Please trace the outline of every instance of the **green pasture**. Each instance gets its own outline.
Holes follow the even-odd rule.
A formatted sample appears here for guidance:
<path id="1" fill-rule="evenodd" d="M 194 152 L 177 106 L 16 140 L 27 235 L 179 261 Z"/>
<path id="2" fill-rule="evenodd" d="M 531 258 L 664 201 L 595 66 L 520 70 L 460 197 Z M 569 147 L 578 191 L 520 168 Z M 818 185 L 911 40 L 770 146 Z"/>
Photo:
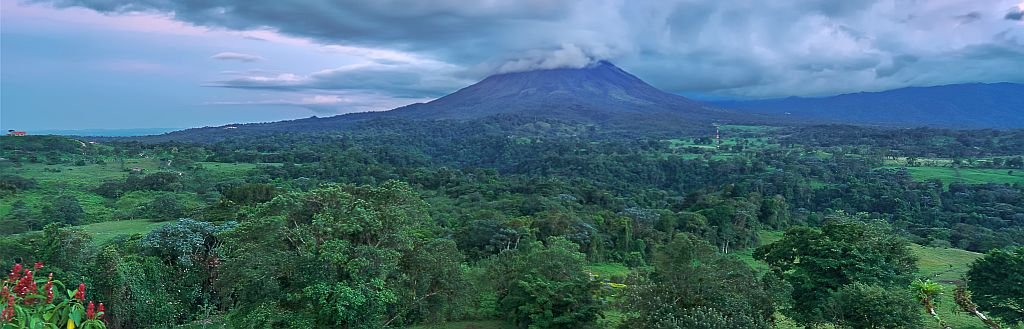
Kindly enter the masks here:
<path id="1" fill-rule="evenodd" d="M 1006 184 L 1024 184 L 1024 170 L 1000 169 L 953 168 L 949 167 L 907 167 L 906 169 L 915 180 L 921 181 L 937 179 L 941 181 L 947 186 L 951 183 L 958 182 L 970 184 L 985 184 L 989 183 Z"/>
<path id="2" fill-rule="evenodd" d="M 105 243 L 118 236 L 125 235 L 142 234 L 146 234 L 155 229 L 171 222 L 155 222 L 147 220 L 124 220 L 122 221 L 112 221 L 90 224 L 80 226 L 78 227 L 93 235 L 93 244 L 100 245 Z"/>
<path id="3" fill-rule="evenodd" d="M 32 209 L 37 211 L 53 199 L 61 195 L 72 195 L 78 200 L 86 214 L 85 222 L 99 222 L 115 219 L 115 213 L 119 206 L 130 203 L 137 206 L 149 201 L 158 194 L 170 192 L 146 193 L 129 193 L 117 200 L 110 200 L 92 192 L 93 189 L 108 181 L 123 181 L 129 173 L 125 169 L 140 168 L 146 174 L 162 171 L 177 171 L 170 169 L 162 168 L 159 160 L 148 158 L 126 159 L 123 169 L 118 160 L 114 159 L 105 160 L 106 164 L 90 164 L 83 166 L 67 164 L 50 165 L 38 163 L 25 163 L 18 166 L 9 165 L 2 168 L 4 173 L 32 179 L 37 183 L 36 187 L 12 195 L 0 196 L 0 217 L 7 216 L 16 201 L 23 201 Z M 251 170 L 275 164 L 228 163 L 200 162 L 201 169 L 214 178 L 235 177 L 243 176 Z M 198 205 L 199 201 L 195 193 L 176 193 L 186 204 Z"/>

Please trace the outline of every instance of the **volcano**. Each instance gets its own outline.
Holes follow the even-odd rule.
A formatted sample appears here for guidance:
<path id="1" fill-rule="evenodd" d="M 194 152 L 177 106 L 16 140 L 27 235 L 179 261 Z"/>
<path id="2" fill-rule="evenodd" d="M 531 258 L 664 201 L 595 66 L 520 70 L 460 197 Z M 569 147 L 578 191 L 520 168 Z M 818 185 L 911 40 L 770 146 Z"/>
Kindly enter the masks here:
<path id="1" fill-rule="evenodd" d="M 493 75 L 477 83 L 430 102 L 410 105 L 386 112 L 380 112 L 379 115 L 422 120 L 466 120 L 508 114 L 619 126 L 627 125 L 688 126 L 731 121 L 752 121 L 750 116 L 731 111 L 718 109 L 696 101 L 660 90 L 606 61 L 599 61 L 582 68 L 567 68 L 536 70 Z"/>
<path id="2" fill-rule="evenodd" d="M 696 101 L 662 91 L 606 61 L 600 61 L 583 68 L 567 68 L 536 70 L 492 75 L 477 83 L 425 104 L 415 104 L 394 110 L 393 114 L 408 118 L 427 119 L 470 119 L 508 113 L 527 113 L 544 116 L 578 116 L 583 118 L 598 119 L 608 114 L 687 113 L 704 116 L 719 112 Z"/>
<path id="3" fill-rule="evenodd" d="M 505 117 L 537 122 L 558 121 L 589 125 L 611 131 L 638 133 L 650 132 L 681 133 L 697 131 L 706 132 L 712 124 L 767 123 L 767 116 L 721 109 L 677 95 L 662 91 L 606 61 L 599 61 L 582 68 L 559 68 L 497 74 L 448 95 L 426 103 L 417 103 L 387 111 L 355 113 L 323 118 L 312 118 L 267 123 L 247 124 L 191 129 L 162 135 L 152 140 L 189 139 L 190 134 L 219 138 L 240 134 L 267 132 L 323 132 L 355 129 L 360 123 L 378 120 L 425 121 L 442 121 L 501 120 Z"/>

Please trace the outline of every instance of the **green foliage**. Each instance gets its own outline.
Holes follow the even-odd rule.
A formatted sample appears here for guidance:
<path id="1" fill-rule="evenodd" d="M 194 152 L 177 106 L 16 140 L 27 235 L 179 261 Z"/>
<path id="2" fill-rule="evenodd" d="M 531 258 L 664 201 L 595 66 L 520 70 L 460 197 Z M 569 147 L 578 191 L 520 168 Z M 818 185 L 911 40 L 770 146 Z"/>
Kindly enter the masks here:
<path id="1" fill-rule="evenodd" d="M 250 205 L 270 201 L 278 192 L 274 185 L 254 183 L 250 183 L 228 189 L 222 193 L 224 198 L 237 204 L 246 205 Z"/>
<path id="2" fill-rule="evenodd" d="M 36 181 L 32 179 L 10 174 L 0 175 L 0 191 L 7 191 L 13 193 L 29 189 L 34 188 L 38 185 Z"/>
<path id="3" fill-rule="evenodd" d="M 936 321 L 940 326 L 947 327 L 949 326 L 940 316 L 937 311 L 937 307 L 943 294 L 943 288 L 941 284 L 928 280 L 922 280 L 918 279 L 911 283 L 910 289 L 911 293 L 915 294 L 918 301 L 924 308 L 926 313 Z"/>
<path id="4" fill-rule="evenodd" d="M 763 260 L 793 286 L 793 307 L 785 311 L 786 315 L 803 324 L 815 324 L 831 322 L 823 307 L 835 292 L 847 285 L 855 283 L 885 287 L 907 287 L 916 271 L 916 259 L 911 252 L 908 242 L 891 234 L 887 227 L 876 223 L 867 223 L 848 220 L 827 222 L 820 230 L 811 228 L 799 227 L 788 230 L 782 240 L 759 248 L 755 252 L 755 258 Z"/>
<path id="5" fill-rule="evenodd" d="M 707 220 L 704 237 L 718 247 L 722 252 L 727 253 L 731 250 L 744 248 L 756 245 L 758 237 L 757 233 L 759 228 L 758 217 L 760 210 L 757 204 L 746 198 L 719 199 L 715 194 L 702 197 L 693 209 L 700 209 L 695 212 Z M 775 220 L 783 220 L 778 218 L 785 207 L 784 201 L 773 199 L 773 203 L 766 212 L 765 216 L 776 217 Z M 783 204 L 774 204 L 775 201 L 781 201 Z M 781 225 L 785 223 L 778 222 L 774 225 Z"/>
<path id="6" fill-rule="evenodd" d="M 75 228 L 62 228 L 55 224 L 50 224 L 45 227 L 43 231 L 42 243 L 38 246 L 38 250 L 34 254 L 38 256 L 40 261 L 55 267 L 70 272 L 80 272 L 85 269 L 91 256 L 94 252 L 91 235 L 81 229 Z M 29 255 L 21 255 L 24 257 Z"/>
<path id="7" fill-rule="evenodd" d="M 311 326 L 340 326 L 350 328 L 377 328 L 420 320 L 433 312 L 443 313 L 444 300 L 455 293 L 456 283 L 451 276 L 457 273 L 461 259 L 453 243 L 432 237 L 429 219 L 422 213 L 423 205 L 406 184 L 390 182 L 377 187 L 328 186 L 308 192 L 284 193 L 248 212 L 237 228 L 225 233 L 228 247 L 219 282 L 225 297 L 238 306 L 229 317 L 233 324 L 261 324 L 254 327 L 277 326 L 303 328 Z M 250 322 L 264 316 L 268 311 L 275 315 L 265 322 Z M 302 318 L 308 321 L 288 321 Z"/>
<path id="8" fill-rule="evenodd" d="M 659 249 L 654 260 L 654 272 L 648 277 L 639 279 L 630 286 L 626 295 L 626 309 L 631 315 L 621 324 L 619 328 L 657 328 L 661 329 L 708 328 L 770 328 L 776 303 L 775 294 L 779 291 L 785 291 L 786 287 L 773 285 L 769 278 L 759 278 L 754 270 L 735 258 L 720 255 L 707 243 L 685 234 L 681 234 Z"/>
<path id="9" fill-rule="evenodd" d="M 145 212 L 147 217 L 159 220 L 172 220 L 181 218 L 186 215 L 186 208 L 176 196 L 167 194 L 163 194 L 150 201 L 145 207 Z"/>
<path id="10" fill-rule="evenodd" d="M 162 267 L 158 259 L 132 256 L 127 257 L 121 256 L 118 249 L 113 246 L 108 246 L 97 255 L 93 267 L 99 271 L 95 277 L 94 286 L 100 296 L 117 307 L 111 307 L 108 322 L 112 328 L 138 328 L 159 327 L 163 325 L 176 323 L 186 318 L 185 305 L 180 301 L 173 298 L 170 291 L 188 290 L 189 286 L 187 278 L 179 276 Z"/>
<path id="11" fill-rule="evenodd" d="M 107 325 L 101 320 L 105 314 L 102 302 L 97 310 L 94 302 L 90 301 L 87 307 L 85 303 L 85 284 L 80 285 L 77 290 L 67 290 L 62 282 L 54 279 L 52 274 L 47 278 L 36 278 L 35 274 L 44 266 L 37 262 L 33 268 L 27 268 L 17 263 L 10 272 L 9 276 L 0 281 L 0 310 L 0 329 L 29 329 L 58 328 L 105 329 Z M 66 297 L 63 296 L 63 291 L 67 291 Z"/>
<path id="12" fill-rule="evenodd" d="M 824 307 L 825 317 L 838 328 L 864 329 L 875 328 L 887 328 L 891 329 L 904 328 L 922 328 L 921 312 L 912 295 L 905 290 L 864 284 L 859 282 L 843 286 L 830 296 Z"/>
<path id="13" fill-rule="evenodd" d="M 43 209 L 43 215 L 65 225 L 77 225 L 85 219 L 85 213 L 77 198 L 71 195 L 61 195 L 54 199 L 51 204 Z"/>
<path id="14" fill-rule="evenodd" d="M 974 301 L 984 311 L 1001 318 L 1008 323 L 1024 322 L 1024 248 L 1017 247 L 1003 250 L 994 250 L 972 263 L 966 276 L 968 285 Z"/>
<path id="15" fill-rule="evenodd" d="M 602 303 L 595 295 L 599 286 L 586 271 L 585 255 L 578 252 L 578 245 L 562 237 L 553 237 L 547 241 L 546 245 L 540 242 L 534 242 L 522 250 L 507 251 L 497 256 L 499 259 L 491 265 L 491 275 L 497 279 L 499 308 L 520 328 L 541 329 L 554 329 L 585 328 L 594 326 L 601 309 Z"/>
<path id="16" fill-rule="evenodd" d="M 958 279 L 978 255 L 952 247 L 981 251 L 1024 244 L 1024 185 L 1012 185 L 1020 175 L 1021 131 L 880 130 L 849 127 L 754 128 L 724 126 L 723 148 L 714 147 L 704 131 L 695 136 L 616 135 L 570 122 L 508 117 L 466 122 L 366 121 L 340 133 L 263 133 L 241 128 L 236 137 L 208 144 L 148 143 L 121 140 L 87 144 L 60 137 L 17 139 L 0 149 L 0 180 L 20 187 L 0 193 L 0 263 L 42 259 L 59 275 L 90 283 L 104 299 L 124 305 L 111 310 L 111 328 L 169 327 L 177 324 L 269 328 L 441 326 L 447 320 L 488 329 L 501 317 L 526 327 L 614 327 L 625 321 L 637 327 L 762 327 L 774 308 L 814 326 L 861 315 L 839 314 L 829 303 L 859 303 L 849 311 L 871 310 L 877 288 L 905 291 L 910 272 L 895 245 L 883 243 L 893 233 L 829 228 L 789 239 L 771 254 L 786 261 L 772 264 L 754 260 L 752 247 L 779 238 L 762 230 L 784 230 L 795 224 L 819 227 L 840 211 L 888 221 L 897 233 L 924 247 L 915 247 L 921 276 L 943 283 Z M 38 230 L 61 218 L 51 216 L 54 200 L 63 195 L 75 198 L 84 214 L 75 228 Z M 977 318 L 950 313 L 957 305 L 938 303 L 936 312 L 957 329 L 979 325 Z M 687 304 L 679 306 L 632 304 L 646 295 Z M 163 224 L 150 221 L 183 218 L 196 219 L 149 233 Z M 741 258 L 764 274 L 760 277 L 729 258 Z M 986 184 L 971 184 L 974 172 L 990 174 Z M 681 233 L 693 234 L 686 249 L 674 238 Z M 375 187 L 318 186 L 329 183 L 368 184 Z M 222 222 L 238 220 L 242 225 L 223 232 Z M 887 169 L 912 161 L 923 167 Z M 594 309 L 604 313 L 602 320 L 590 321 Z M 948 175 L 924 180 L 922 172 Z M 671 283 L 695 292 L 683 295 Z M 552 249 L 554 240 L 573 242 Z M 699 259 L 695 264 L 665 260 Z M 864 289 L 847 288 L 860 281 Z"/>
<path id="17" fill-rule="evenodd" d="M 204 263 L 210 261 L 212 257 L 216 257 L 216 250 L 221 242 L 215 237 L 219 232 L 229 229 L 236 223 L 229 223 L 219 226 L 211 223 L 198 221 L 190 219 L 180 219 L 176 223 L 162 226 L 150 232 L 141 240 L 139 244 L 146 254 L 156 256 L 168 263 L 190 268 L 197 263 Z"/>
<path id="18" fill-rule="evenodd" d="M 4 217 L 0 219 L 0 235 L 5 235 L 21 233 L 35 229 L 39 229 L 40 222 L 37 217 L 23 200 L 18 200 L 13 204 L 9 213 Z"/>

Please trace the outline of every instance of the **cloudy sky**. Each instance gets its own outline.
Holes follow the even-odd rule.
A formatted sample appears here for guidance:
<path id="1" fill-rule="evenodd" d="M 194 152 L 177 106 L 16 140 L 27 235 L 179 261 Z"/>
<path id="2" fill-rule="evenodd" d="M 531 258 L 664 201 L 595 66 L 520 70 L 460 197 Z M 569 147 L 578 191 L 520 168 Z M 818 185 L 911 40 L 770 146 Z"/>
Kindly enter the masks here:
<path id="1" fill-rule="evenodd" d="M 609 60 L 663 90 L 704 99 L 814 96 L 915 86 L 973 82 L 1024 82 L 1024 3 L 1019 0 L 782 0 L 778 1 L 716 0 L 291 0 L 0 0 L 0 128 L 5 129 L 62 129 L 188 127 L 230 123 L 266 121 L 386 109 L 443 96 L 493 73 L 560 67 L 582 67 L 595 60 Z"/>

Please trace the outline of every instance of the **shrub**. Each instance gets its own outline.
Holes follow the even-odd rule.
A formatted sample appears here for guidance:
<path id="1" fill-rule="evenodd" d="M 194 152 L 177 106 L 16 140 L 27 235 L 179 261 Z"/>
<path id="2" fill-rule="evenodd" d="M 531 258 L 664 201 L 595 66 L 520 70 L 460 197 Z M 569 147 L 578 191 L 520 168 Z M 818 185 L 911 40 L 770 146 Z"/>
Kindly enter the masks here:
<path id="1" fill-rule="evenodd" d="M 3 300 L 3 310 L 0 314 L 0 328 L 6 329 L 23 328 L 63 328 L 103 329 L 107 327 L 102 320 L 105 310 L 102 303 L 97 306 L 93 301 L 85 302 L 85 284 L 80 284 L 77 289 L 67 291 L 67 298 L 55 299 L 54 286 L 65 288 L 64 284 L 54 279 L 52 273 L 45 279 L 36 279 L 34 274 L 43 267 L 43 263 L 36 263 L 32 269 L 24 268 L 22 264 L 15 264 L 7 278 L 0 285 L 0 300 Z M 39 290 L 40 284 L 44 286 Z"/>

